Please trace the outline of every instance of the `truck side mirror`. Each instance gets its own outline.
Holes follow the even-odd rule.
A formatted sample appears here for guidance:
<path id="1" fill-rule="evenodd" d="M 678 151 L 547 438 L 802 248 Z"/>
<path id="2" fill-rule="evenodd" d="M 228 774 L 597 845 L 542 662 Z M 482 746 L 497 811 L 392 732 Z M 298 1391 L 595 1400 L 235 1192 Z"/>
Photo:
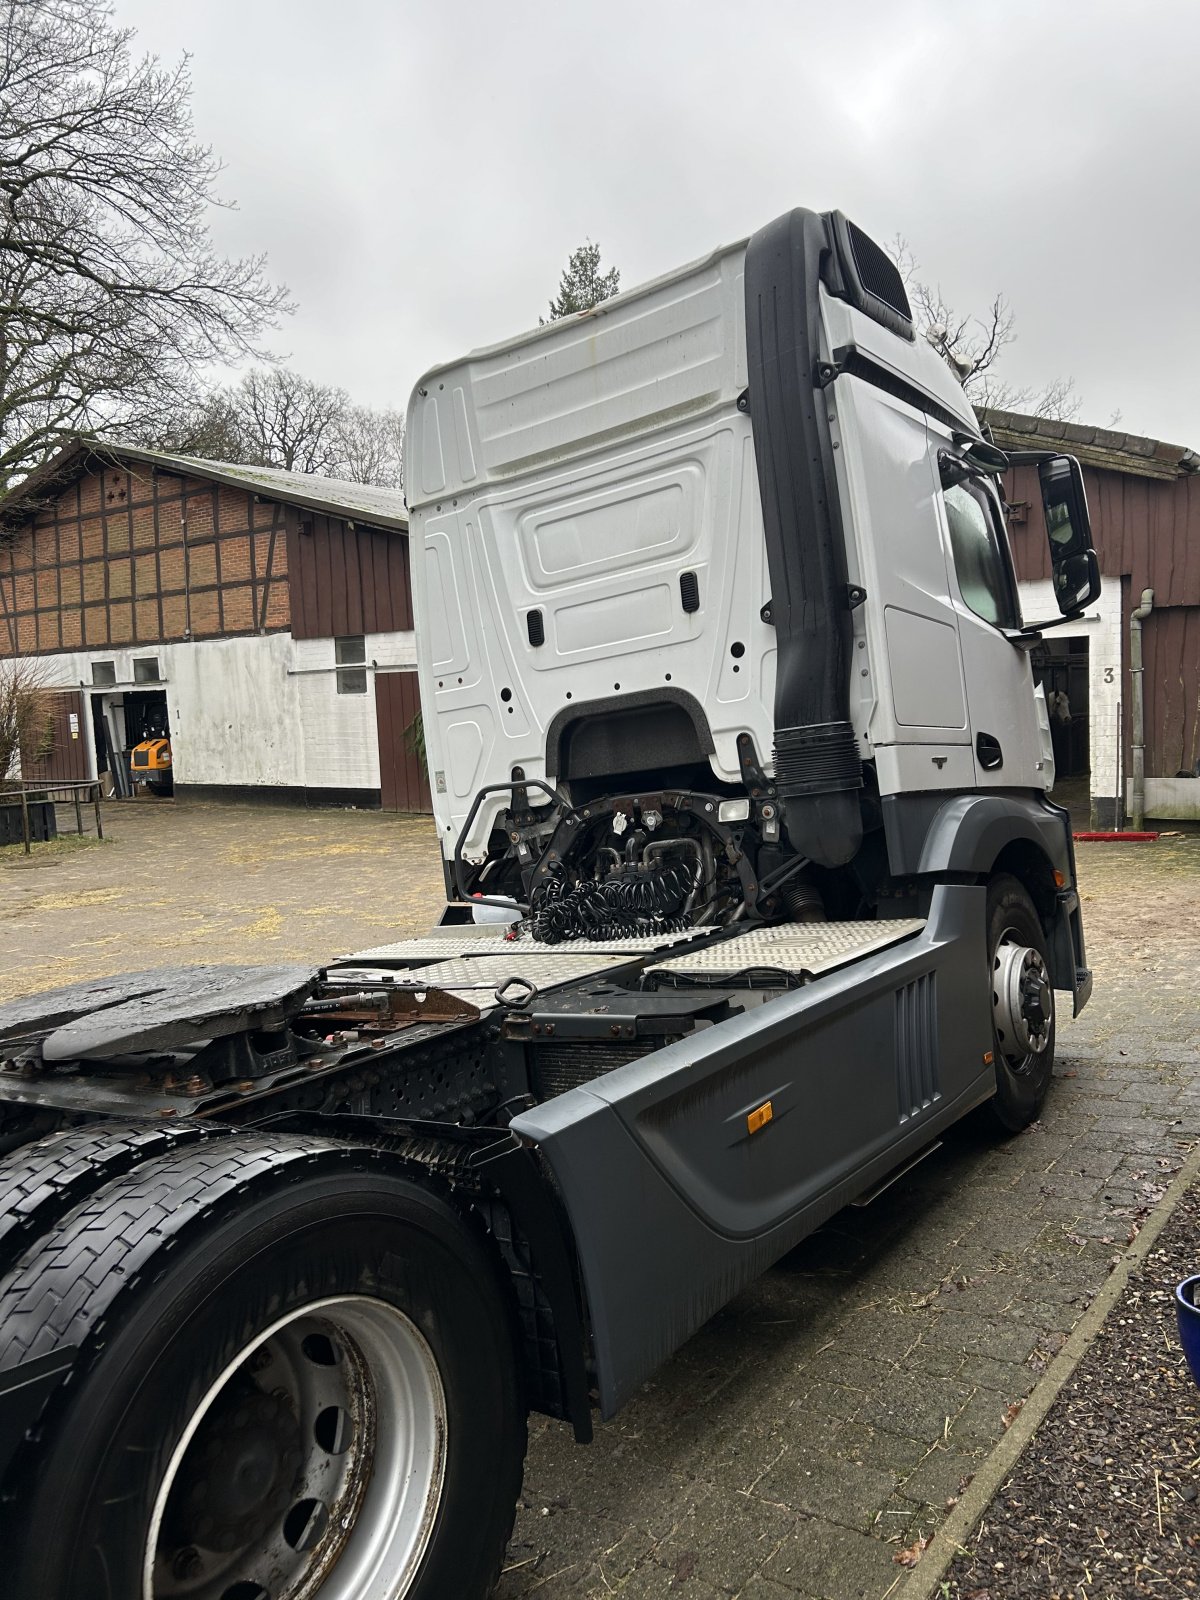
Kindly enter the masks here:
<path id="1" fill-rule="evenodd" d="M 1101 589 L 1101 578 L 1096 552 L 1089 548 L 1060 560 L 1054 559 L 1053 582 L 1056 601 L 1060 612 L 1065 616 L 1076 614 L 1099 596 Z"/>
<path id="2" fill-rule="evenodd" d="M 1040 462 L 1038 468 L 1052 568 L 1053 587 L 1059 611 L 1064 615 L 1075 614 L 1099 596 L 1101 584 L 1098 561 L 1091 542 L 1090 522 L 1081 468 L 1076 458 L 1064 455 L 1051 457 Z"/>

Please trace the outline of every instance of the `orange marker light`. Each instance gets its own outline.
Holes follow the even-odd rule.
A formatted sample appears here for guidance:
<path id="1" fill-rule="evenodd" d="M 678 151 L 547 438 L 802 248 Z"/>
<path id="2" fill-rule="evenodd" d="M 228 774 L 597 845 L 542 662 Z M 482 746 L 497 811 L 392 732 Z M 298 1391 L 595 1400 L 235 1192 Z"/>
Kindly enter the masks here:
<path id="1" fill-rule="evenodd" d="M 1065 874 L 1059 870 L 1055 869 L 1053 874 L 1056 885 L 1060 889 L 1064 887 L 1065 883 Z"/>
<path id="2" fill-rule="evenodd" d="M 986 1051 L 983 1056 L 983 1061 L 984 1065 L 993 1065 L 994 1056 L 992 1051 Z"/>
<path id="3" fill-rule="evenodd" d="M 765 1127 L 773 1118 L 773 1109 L 772 1102 L 767 1101 L 747 1115 L 747 1129 L 749 1134 L 753 1134 Z"/>

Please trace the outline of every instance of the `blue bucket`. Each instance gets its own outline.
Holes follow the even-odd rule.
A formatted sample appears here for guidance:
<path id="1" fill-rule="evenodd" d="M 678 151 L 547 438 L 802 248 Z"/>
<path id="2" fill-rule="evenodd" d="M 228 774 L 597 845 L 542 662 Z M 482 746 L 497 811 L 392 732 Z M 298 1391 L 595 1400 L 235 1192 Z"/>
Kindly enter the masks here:
<path id="1" fill-rule="evenodd" d="M 1183 1281 L 1176 1290 L 1176 1307 L 1181 1344 L 1194 1380 L 1200 1387 L 1200 1283 L 1200 1273 Z"/>

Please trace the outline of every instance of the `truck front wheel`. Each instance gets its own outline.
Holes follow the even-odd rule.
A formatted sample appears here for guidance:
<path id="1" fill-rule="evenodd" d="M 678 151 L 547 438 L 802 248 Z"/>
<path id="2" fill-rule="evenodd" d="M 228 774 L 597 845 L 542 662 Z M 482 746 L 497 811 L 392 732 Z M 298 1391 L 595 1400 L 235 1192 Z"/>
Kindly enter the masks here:
<path id="1" fill-rule="evenodd" d="M 988 1104 L 992 1119 L 1006 1132 L 1020 1132 L 1039 1116 L 1052 1078 L 1055 1032 L 1054 994 L 1049 972 L 1046 941 L 1037 913 L 1023 885 L 1010 875 L 998 875 L 989 882 L 987 892 L 987 944 L 989 959 L 996 1094 Z"/>
<path id="2" fill-rule="evenodd" d="M 7 1476 L 3 1520 L 6 1572 L 15 1593 L 89 1600 L 418 1600 L 485 1596 L 496 1579 L 519 1490 L 525 1431 L 509 1317 L 490 1259 L 457 1213 L 370 1151 L 348 1151 L 325 1141 L 233 1136 L 156 1160 L 101 1191 L 40 1241 L 0 1286 L 0 1369 L 51 1346 L 78 1345 L 77 1363 Z"/>

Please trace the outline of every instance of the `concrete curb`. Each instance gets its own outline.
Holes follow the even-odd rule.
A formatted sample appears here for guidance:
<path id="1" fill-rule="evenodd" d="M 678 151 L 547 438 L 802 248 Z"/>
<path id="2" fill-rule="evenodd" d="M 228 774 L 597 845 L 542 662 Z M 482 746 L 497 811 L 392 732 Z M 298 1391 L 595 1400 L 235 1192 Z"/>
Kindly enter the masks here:
<path id="1" fill-rule="evenodd" d="M 901 1586 L 889 1591 L 888 1600 L 932 1600 L 953 1560 L 966 1545 L 968 1537 L 1015 1466 L 1061 1390 L 1097 1336 L 1111 1310 L 1122 1297 L 1133 1270 L 1144 1260 L 1183 1195 L 1200 1179 L 1200 1145 L 1195 1146 L 1139 1232 L 1025 1402 L 1016 1419 L 973 1478 L 956 1507 L 933 1536 L 920 1563 Z"/>

